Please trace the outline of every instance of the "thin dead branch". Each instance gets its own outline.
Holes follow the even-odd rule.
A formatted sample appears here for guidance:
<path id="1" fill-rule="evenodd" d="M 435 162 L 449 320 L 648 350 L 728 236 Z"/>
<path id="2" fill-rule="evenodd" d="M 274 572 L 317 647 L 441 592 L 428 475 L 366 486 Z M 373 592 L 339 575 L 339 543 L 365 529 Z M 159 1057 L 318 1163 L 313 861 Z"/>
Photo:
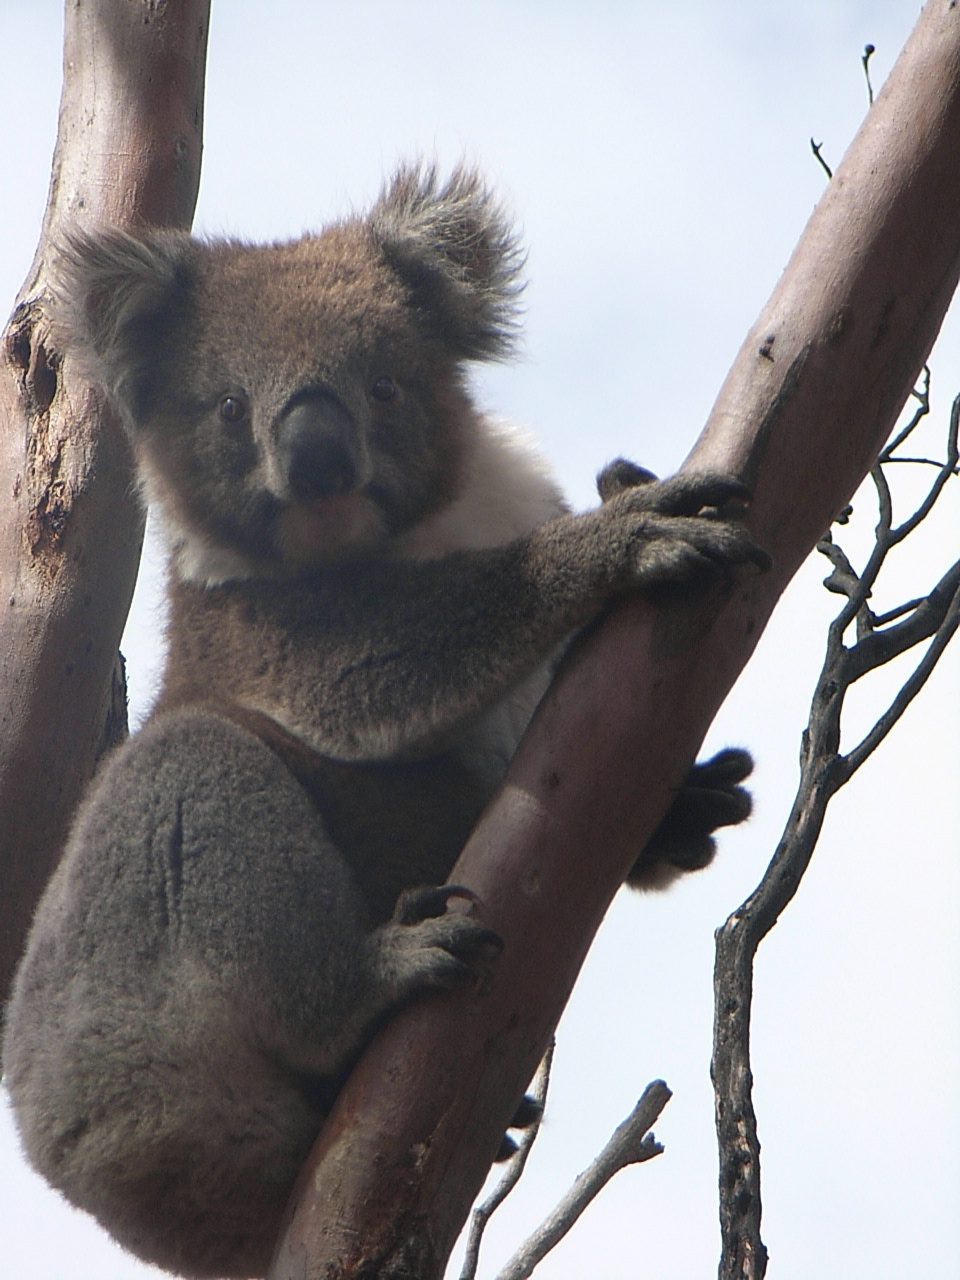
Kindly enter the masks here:
<path id="1" fill-rule="evenodd" d="M 869 105 L 872 105 L 874 100 L 874 93 L 870 74 L 869 63 L 871 58 L 875 52 L 875 46 L 871 43 L 867 43 L 864 48 L 864 52 L 861 59 L 867 89 Z"/>
<path id="2" fill-rule="evenodd" d="M 810 145 L 812 153 L 825 172 L 828 179 L 833 178 L 833 171 L 822 155 L 822 149 L 823 143 L 816 143 L 812 136 L 810 139 Z"/>
<path id="3" fill-rule="evenodd" d="M 502 1177 L 488 1198 L 473 1210 L 464 1261 L 459 1280 L 474 1280 L 477 1268 L 483 1235 L 493 1213 L 497 1210 L 517 1184 L 524 1171 L 529 1156 L 539 1131 L 549 1086 L 556 1039 L 552 1039 L 541 1063 L 529 1094 L 540 1107 L 540 1116 L 521 1134 L 518 1147 Z"/>
<path id="4" fill-rule="evenodd" d="M 663 1151 L 662 1145 L 656 1141 L 650 1130 L 672 1095 L 665 1083 L 658 1079 L 647 1086 L 632 1113 L 619 1125 L 602 1151 L 586 1170 L 578 1177 L 569 1191 L 551 1213 L 498 1274 L 497 1280 L 526 1280 L 546 1255 L 566 1234 L 597 1195 L 622 1168 L 651 1159 Z"/>
<path id="5" fill-rule="evenodd" d="M 952 405 L 945 458 L 922 501 L 900 526 L 893 524 L 893 501 L 883 468 L 898 461 L 892 450 L 907 440 L 929 410 L 929 371 L 925 369 L 918 410 L 883 453 L 872 473 L 880 514 L 873 547 L 863 571 L 859 573 L 829 532 L 817 546 L 834 567 L 824 585 L 847 600 L 829 628 L 825 660 L 815 691 L 801 753 L 801 776 L 796 798 L 780 842 L 761 884 L 717 933 L 715 976 L 715 1036 L 712 1072 L 715 1090 L 720 1166 L 720 1211 L 723 1246 L 719 1280 L 762 1280 L 768 1256 L 760 1234 L 761 1206 L 759 1146 L 752 1094 L 749 1033 L 753 985 L 753 961 L 756 950 L 796 892 L 818 839 L 828 802 L 880 744 L 921 689 L 960 624 L 960 560 L 951 565 L 930 592 L 876 616 L 868 603 L 889 553 L 927 517 L 956 468 L 960 396 Z M 840 753 L 842 709 L 847 692 L 856 681 L 932 637 L 930 644 L 887 708 L 864 737 L 847 754 Z M 844 639 L 852 625 L 855 630 L 854 643 L 848 647 Z"/>

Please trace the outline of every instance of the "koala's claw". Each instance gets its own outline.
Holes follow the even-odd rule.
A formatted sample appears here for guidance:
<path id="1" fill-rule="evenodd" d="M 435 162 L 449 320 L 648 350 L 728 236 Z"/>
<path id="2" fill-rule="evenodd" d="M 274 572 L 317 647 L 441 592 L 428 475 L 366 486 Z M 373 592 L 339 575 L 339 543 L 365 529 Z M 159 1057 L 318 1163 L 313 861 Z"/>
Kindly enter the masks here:
<path id="1" fill-rule="evenodd" d="M 400 924 L 410 925 L 418 923 L 429 918 L 436 918 L 444 915 L 452 899 L 463 899 L 474 904 L 479 901 L 476 894 L 464 886 L 454 885 L 442 885 L 440 886 L 422 886 L 407 890 L 400 894 L 394 908 L 393 919 Z"/>
<path id="2" fill-rule="evenodd" d="M 430 989 L 450 989 L 472 983 L 481 991 L 489 983 L 492 967 L 504 947 L 501 937 L 470 914 L 447 910 L 450 899 L 463 898 L 474 904 L 477 896 L 461 885 L 424 886 L 406 891 L 399 896 L 392 919 L 378 930 L 376 936 L 382 981 L 397 1001 Z"/>
<path id="3" fill-rule="evenodd" d="M 526 1129 L 533 1125 L 543 1115 L 543 1104 L 531 1095 L 525 1093 L 515 1111 L 510 1124 L 510 1128 Z"/>
<path id="4" fill-rule="evenodd" d="M 659 479 L 654 473 L 625 458 L 617 458 L 602 469 L 597 478 L 597 489 L 602 501 L 606 502 L 625 490 L 655 482 Z"/>
<path id="5" fill-rule="evenodd" d="M 720 473 L 706 472 L 683 472 L 657 484 L 656 493 L 651 492 L 649 496 L 656 501 L 655 509 L 663 514 L 687 516 L 694 516 L 706 510 L 712 509 L 721 516 L 730 503 L 735 503 L 740 509 L 748 506 L 752 496 L 750 488 L 737 478 Z"/>

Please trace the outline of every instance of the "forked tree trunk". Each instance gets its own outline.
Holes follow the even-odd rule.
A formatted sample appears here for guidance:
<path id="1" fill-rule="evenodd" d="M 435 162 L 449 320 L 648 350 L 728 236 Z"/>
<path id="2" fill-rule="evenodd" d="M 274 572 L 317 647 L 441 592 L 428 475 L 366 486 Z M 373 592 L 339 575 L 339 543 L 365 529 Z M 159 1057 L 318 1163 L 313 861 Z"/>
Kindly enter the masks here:
<path id="1" fill-rule="evenodd" d="M 292 1203 L 293 1215 L 270 1273 L 271 1280 L 439 1278 L 504 1128 L 561 1012 L 595 930 L 643 839 L 651 832 L 787 582 L 862 479 L 896 420 L 941 325 L 960 268 L 960 7 L 952 0 L 930 0 L 901 58 L 810 221 L 784 276 L 741 350 L 687 468 L 728 470 L 747 478 L 756 492 L 748 523 L 776 560 L 773 572 L 762 578 L 746 571 L 727 597 L 705 602 L 699 611 L 659 612 L 638 601 L 621 606 L 571 661 L 529 730 L 501 792 L 485 815 L 451 876 L 479 894 L 485 919 L 507 942 L 493 988 L 485 995 L 440 997 L 414 1005 L 389 1024 L 355 1070 L 316 1145 Z"/>
<path id="2" fill-rule="evenodd" d="M 6 992 L 35 904 L 61 849 L 67 823 L 105 745 L 125 732 L 125 699 L 117 652 L 135 581 L 142 537 L 142 512 L 134 496 L 131 458 L 119 423 L 50 336 L 47 312 L 54 245 L 65 224 L 153 224 L 190 227 L 199 183 L 204 72 L 209 0 L 70 0 L 66 5 L 63 92 L 49 198 L 40 244 L 0 348 L 0 993 Z"/>

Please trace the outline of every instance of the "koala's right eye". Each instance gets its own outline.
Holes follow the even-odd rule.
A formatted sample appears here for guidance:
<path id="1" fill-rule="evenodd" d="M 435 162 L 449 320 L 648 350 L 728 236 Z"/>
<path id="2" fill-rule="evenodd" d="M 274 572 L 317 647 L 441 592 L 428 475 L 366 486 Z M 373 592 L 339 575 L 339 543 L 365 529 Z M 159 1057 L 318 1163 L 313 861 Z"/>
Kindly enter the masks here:
<path id="1" fill-rule="evenodd" d="M 220 402 L 218 408 L 220 419 L 230 424 L 240 423 L 247 415 L 247 406 L 242 398 L 234 396 L 224 396 Z"/>

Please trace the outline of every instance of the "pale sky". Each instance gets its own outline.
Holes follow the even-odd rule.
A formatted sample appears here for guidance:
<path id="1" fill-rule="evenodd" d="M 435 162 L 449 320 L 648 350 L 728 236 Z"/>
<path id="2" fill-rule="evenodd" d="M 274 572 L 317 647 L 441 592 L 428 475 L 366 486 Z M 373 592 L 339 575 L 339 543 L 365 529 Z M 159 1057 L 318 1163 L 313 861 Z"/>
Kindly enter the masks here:
<path id="1" fill-rule="evenodd" d="M 621 452 L 663 473 L 677 468 L 697 435 L 744 334 L 769 294 L 826 180 L 808 150 L 812 134 L 835 165 L 867 107 L 859 56 L 869 40 L 878 88 L 920 9 L 912 0 L 680 0 L 669 6 L 649 0 L 363 0 L 337 5 L 310 0 L 215 0 L 210 42 L 204 165 L 196 228 L 262 240 L 293 236 L 370 199 L 398 158 L 424 153 L 448 167 L 464 156 L 480 165 L 515 210 L 529 250 L 526 343 L 518 363 L 477 376 L 481 401 L 537 433 L 576 505 L 591 504 L 595 470 Z M 960 873 L 958 869 L 960 666 L 957 647 L 880 752 L 831 806 L 826 830 L 800 893 L 758 955 L 754 1025 L 755 1099 L 763 1151 L 764 1225 L 772 1280 L 893 1280 L 954 1275 L 960 1253 Z M 675 1095 L 655 1129 L 666 1153 L 619 1176 L 537 1274 L 545 1280 L 700 1280 L 715 1273 L 718 1250 L 715 1143 L 709 1074 L 713 931 L 753 888 L 778 838 L 796 787 L 798 742 L 836 600 L 820 587 L 827 563 L 817 557 L 798 576 L 706 744 L 744 743 L 757 753 L 756 815 L 747 828 L 724 835 L 715 866 L 660 896 L 620 895 L 599 935 L 560 1031 L 548 1116 L 523 1183 L 491 1226 L 479 1274 L 490 1277 L 596 1153 L 651 1079 L 665 1077 Z M 59 90 L 60 4 L 55 0 L 4 0 L 0 10 L 0 149 L 0 293 L 11 305 L 33 253 L 46 193 Z M 34 1280 L 133 1280 L 157 1273 L 131 1259 L 26 1171 L 9 1125 L 0 1132 L 0 1227 L 4 1273 Z M 124 642 L 135 719 L 147 707 L 158 654 L 156 548 Z M 920 593 L 957 553 L 960 503 L 952 507 L 916 548 L 907 547 L 880 607 Z M 960 384 L 960 325 L 951 319 L 933 358 L 935 412 L 941 425 Z M 846 747 L 885 705 L 891 687 L 886 675 L 855 700 Z M 865 534 L 853 530 L 846 545 L 862 551 Z M 869 534 L 869 501 L 856 502 Z"/>

